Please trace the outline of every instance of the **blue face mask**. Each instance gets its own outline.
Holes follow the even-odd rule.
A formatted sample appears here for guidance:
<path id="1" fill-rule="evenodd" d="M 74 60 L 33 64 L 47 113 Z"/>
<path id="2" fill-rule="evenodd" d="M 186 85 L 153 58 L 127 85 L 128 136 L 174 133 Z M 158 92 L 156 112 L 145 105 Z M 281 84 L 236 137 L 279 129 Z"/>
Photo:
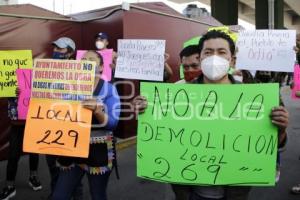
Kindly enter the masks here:
<path id="1" fill-rule="evenodd" d="M 66 59 L 66 54 L 65 53 L 57 52 L 53 52 L 52 58 L 55 59 Z"/>

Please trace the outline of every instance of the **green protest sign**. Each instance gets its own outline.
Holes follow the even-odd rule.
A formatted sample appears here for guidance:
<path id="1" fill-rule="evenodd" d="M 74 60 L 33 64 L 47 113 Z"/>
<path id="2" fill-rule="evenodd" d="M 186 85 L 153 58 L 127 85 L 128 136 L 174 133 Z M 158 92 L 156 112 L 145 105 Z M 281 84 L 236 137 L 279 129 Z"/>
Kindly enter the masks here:
<path id="1" fill-rule="evenodd" d="M 277 146 L 277 128 L 272 124 L 269 116 L 273 107 L 279 105 L 279 89 L 278 84 L 239 84 L 233 85 L 179 84 L 141 83 L 141 94 L 147 98 L 148 106 L 144 114 L 140 115 L 138 121 L 137 168 L 137 176 L 145 178 L 169 183 L 220 185 L 275 185 Z"/>

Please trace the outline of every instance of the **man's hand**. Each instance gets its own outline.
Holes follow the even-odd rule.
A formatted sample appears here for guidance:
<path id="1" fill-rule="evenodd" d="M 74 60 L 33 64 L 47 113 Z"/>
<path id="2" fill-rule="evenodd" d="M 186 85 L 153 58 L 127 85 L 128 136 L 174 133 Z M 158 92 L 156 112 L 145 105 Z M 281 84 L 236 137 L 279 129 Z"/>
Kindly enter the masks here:
<path id="1" fill-rule="evenodd" d="M 142 96 L 137 96 L 133 99 L 132 104 L 134 108 L 135 113 L 142 114 L 140 113 L 144 113 L 147 107 L 147 105 L 148 103 L 146 98 Z"/>
<path id="2" fill-rule="evenodd" d="M 275 107 L 272 109 L 271 116 L 272 123 L 278 127 L 280 132 L 281 133 L 285 133 L 286 129 L 288 125 L 289 120 L 289 116 L 288 111 L 282 106 L 278 106 L 280 107 Z"/>

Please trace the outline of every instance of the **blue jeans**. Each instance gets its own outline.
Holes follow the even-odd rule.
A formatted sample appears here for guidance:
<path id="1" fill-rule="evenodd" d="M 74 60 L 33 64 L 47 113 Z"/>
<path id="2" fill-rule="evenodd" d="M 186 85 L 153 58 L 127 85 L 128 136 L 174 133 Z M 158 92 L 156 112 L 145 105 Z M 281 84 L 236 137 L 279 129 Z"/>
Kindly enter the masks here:
<path id="1" fill-rule="evenodd" d="M 46 155 L 46 159 L 50 174 L 51 193 L 50 194 L 48 198 L 47 198 L 48 200 L 52 199 L 52 196 L 56 185 L 59 177 L 60 171 L 59 167 L 56 166 L 56 161 L 58 157 L 56 156 L 50 155 Z M 75 190 L 72 193 L 73 200 L 83 200 L 83 187 L 81 181 L 77 186 Z"/>
<path id="2" fill-rule="evenodd" d="M 107 200 L 106 190 L 109 177 L 110 173 L 101 174 L 97 175 L 88 174 L 82 169 L 78 166 L 76 164 L 74 168 L 73 166 L 70 170 L 60 171 L 58 179 L 52 196 L 52 200 L 70 200 L 72 196 L 72 194 L 75 189 L 81 181 L 85 173 L 87 174 L 92 200 Z"/>

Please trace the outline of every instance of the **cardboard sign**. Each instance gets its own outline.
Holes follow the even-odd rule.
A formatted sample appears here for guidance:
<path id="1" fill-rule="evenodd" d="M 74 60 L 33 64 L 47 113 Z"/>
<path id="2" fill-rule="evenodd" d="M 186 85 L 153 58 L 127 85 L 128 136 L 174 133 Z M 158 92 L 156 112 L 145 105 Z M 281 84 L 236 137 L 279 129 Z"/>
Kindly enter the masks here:
<path id="1" fill-rule="evenodd" d="M 144 80 L 163 81 L 164 67 L 165 40 L 132 40 L 126 39 L 124 40 L 118 40 L 118 55 L 115 74 L 115 77 L 122 78 Z"/>
<path id="2" fill-rule="evenodd" d="M 16 70 L 19 69 L 28 69 L 32 68 L 32 54 L 31 50 L 11 50 L 7 51 L 0 51 L 0 97 L 16 97 L 17 79 L 16 74 Z"/>
<path id="3" fill-rule="evenodd" d="M 18 100 L 18 119 L 25 120 L 27 115 L 30 99 L 31 90 L 32 74 L 32 70 L 30 69 L 17 69 L 17 75 L 18 85 L 20 92 L 20 94 Z"/>
<path id="4" fill-rule="evenodd" d="M 138 121 L 137 158 L 137 176 L 158 181 L 183 184 L 231 185 L 275 185 L 277 146 L 277 128 L 272 124 L 269 116 L 273 107 L 279 105 L 279 84 L 211 85 L 183 84 L 179 85 L 175 84 L 141 83 L 141 94 L 147 98 L 148 106 L 144 114 L 140 115 Z"/>
<path id="5" fill-rule="evenodd" d="M 291 95 L 292 99 L 300 99 L 300 96 L 296 96 L 296 92 L 300 92 L 300 67 L 299 65 L 295 65 L 294 68 L 294 86 L 292 90 Z"/>
<path id="6" fill-rule="evenodd" d="M 295 53 L 293 49 L 295 45 L 296 37 L 296 30 L 246 30 L 239 32 L 237 44 L 238 49 L 237 56 L 237 61 L 236 66 L 238 69 L 253 70 L 268 71 L 289 72 L 293 72 L 295 60 Z"/>
<path id="7" fill-rule="evenodd" d="M 94 88 L 95 68 L 96 63 L 89 61 L 63 60 L 45 59 L 36 59 L 34 63 L 32 78 L 32 91 L 31 98 L 54 99 L 76 101 L 80 101 L 84 99 L 91 98 L 93 93 Z"/>
<path id="8" fill-rule="evenodd" d="M 102 75 L 101 77 L 103 80 L 110 81 L 112 77 L 112 70 L 110 66 L 112 62 L 113 50 L 114 49 L 104 49 L 106 50 L 96 51 L 101 54 L 103 58 L 103 64 L 104 62 Z M 77 52 L 76 59 L 80 61 L 83 56 L 87 51 L 85 50 L 78 50 Z"/>
<path id="9" fill-rule="evenodd" d="M 82 108 L 79 102 L 60 102 L 42 99 L 31 99 L 26 122 L 23 145 L 23 151 L 27 152 L 43 154 L 59 155 L 77 157 L 88 157 L 90 136 L 91 123 L 92 111 Z"/>

